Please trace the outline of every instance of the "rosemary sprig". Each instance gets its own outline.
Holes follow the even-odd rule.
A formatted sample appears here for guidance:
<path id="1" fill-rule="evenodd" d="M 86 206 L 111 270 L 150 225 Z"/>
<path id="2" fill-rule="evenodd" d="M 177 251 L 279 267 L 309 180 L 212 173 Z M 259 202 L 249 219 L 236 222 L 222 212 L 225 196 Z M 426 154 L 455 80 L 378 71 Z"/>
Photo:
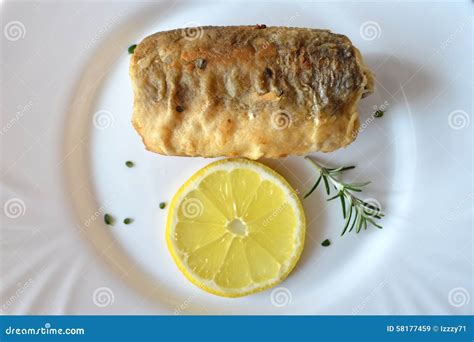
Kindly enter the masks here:
<path id="1" fill-rule="evenodd" d="M 346 170 L 354 169 L 356 166 L 351 166 L 335 168 L 327 168 L 320 165 L 308 157 L 304 157 L 317 169 L 320 175 L 315 184 L 304 197 L 305 198 L 311 195 L 318 186 L 322 179 L 325 185 L 325 189 L 328 196 L 331 194 L 331 184 L 337 193 L 326 200 L 329 201 L 339 198 L 340 200 L 342 211 L 345 222 L 341 236 L 348 232 L 355 230 L 358 234 L 362 229 L 366 230 L 369 223 L 382 230 L 382 226 L 376 223 L 374 219 L 380 219 L 385 215 L 381 213 L 380 208 L 373 204 L 365 202 L 354 195 L 352 192 L 361 192 L 363 186 L 367 185 L 371 182 L 355 183 L 346 183 L 335 178 Z"/>

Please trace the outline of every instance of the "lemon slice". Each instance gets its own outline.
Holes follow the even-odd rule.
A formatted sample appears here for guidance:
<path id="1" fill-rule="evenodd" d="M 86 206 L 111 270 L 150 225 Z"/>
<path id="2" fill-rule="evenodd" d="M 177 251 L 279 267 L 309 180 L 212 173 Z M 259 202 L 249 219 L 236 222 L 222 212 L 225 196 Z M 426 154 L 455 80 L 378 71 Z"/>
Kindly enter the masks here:
<path id="1" fill-rule="evenodd" d="M 193 283 L 207 292 L 226 297 L 238 297 L 261 291 L 284 280 L 295 265 L 299 258 L 304 244 L 305 226 L 305 218 L 301 204 L 296 193 L 282 176 L 264 165 L 257 162 L 237 158 L 217 161 L 212 163 L 195 173 L 178 191 L 171 202 L 167 222 L 166 236 L 168 248 L 175 262 L 184 275 Z"/>

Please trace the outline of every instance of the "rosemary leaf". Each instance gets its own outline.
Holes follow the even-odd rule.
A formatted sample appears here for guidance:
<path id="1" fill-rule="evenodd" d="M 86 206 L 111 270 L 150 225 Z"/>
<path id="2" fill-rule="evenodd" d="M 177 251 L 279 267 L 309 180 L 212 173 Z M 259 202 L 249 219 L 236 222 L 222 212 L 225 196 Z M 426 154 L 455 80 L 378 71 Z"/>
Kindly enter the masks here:
<path id="1" fill-rule="evenodd" d="M 349 231 L 350 232 L 352 231 L 354 227 L 359 214 L 357 208 L 354 208 L 354 215 L 352 223 L 350 228 Z"/>
<path id="2" fill-rule="evenodd" d="M 346 217 L 346 207 L 345 203 L 344 196 L 341 192 L 340 198 L 343 215 L 344 220 Z"/>
<path id="3" fill-rule="evenodd" d="M 366 202 L 355 196 L 352 192 L 362 192 L 362 188 L 371 182 L 346 183 L 337 178 L 342 172 L 356 168 L 353 166 L 343 166 L 335 168 L 328 168 L 320 165 L 308 157 L 305 157 L 315 168 L 319 173 L 319 177 L 316 182 L 310 190 L 303 198 L 306 198 L 313 193 L 320 183 L 322 178 L 324 184 L 326 193 L 329 197 L 331 191 L 329 183 L 331 184 L 337 192 L 337 194 L 327 199 L 328 202 L 339 197 L 344 220 L 344 225 L 341 236 L 348 232 L 355 230 L 358 234 L 362 229 L 366 230 L 369 224 L 381 229 L 383 227 L 374 221 L 385 216 L 377 206 Z"/>
<path id="4" fill-rule="evenodd" d="M 319 184 L 321 180 L 322 176 L 320 175 L 318 179 L 314 185 L 311 189 L 304 197 L 305 198 L 306 198 L 312 194 Z"/>
<path id="5" fill-rule="evenodd" d="M 363 218 L 362 214 L 359 213 L 355 226 L 356 226 L 356 233 L 359 233 L 362 227 L 362 222 Z"/>
<path id="6" fill-rule="evenodd" d="M 342 167 L 340 171 L 344 171 L 348 170 L 353 169 L 356 167 L 354 166 L 349 166 L 345 167 Z"/>
<path id="7" fill-rule="evenodd" d="M 345 225 L 341 234 L 341 236 L 344 235 L 349 225 L 351 219 L 353 208 L 352 204 L 350 204 L 349 209 L 349 213 L 346 218 Z"/>
<path id="8" fill-rule="evenodd" d="M 344 187 L 347 187 L 345 188 L 352 191 L 361 192 L 362 190 L 356 187 L 353 187 L 352 185 L 348 185 Z"/>
<path id="9" fill-rule="evenodd" d="M 353 187 L 359 188 L 367 185 L 371 183 L 370 181 L 366 181 L 368 182 L 353 183 L 349 184 Z"/>
<path id="10" fill-rule="evenodd" d="M 379 225 L 371 218 L 367 217 L 366 220 L 370 223 L 376 227 L 380 229 L 384 228 L 383 227 Z"/>
<path id="11" fill-rule="evenodd" d="M 327 178 L 328 177 L 323 175 L 323 178 L 325 185 L 327 195 L 331 194 L 330 193 L 330 190 Z"/>

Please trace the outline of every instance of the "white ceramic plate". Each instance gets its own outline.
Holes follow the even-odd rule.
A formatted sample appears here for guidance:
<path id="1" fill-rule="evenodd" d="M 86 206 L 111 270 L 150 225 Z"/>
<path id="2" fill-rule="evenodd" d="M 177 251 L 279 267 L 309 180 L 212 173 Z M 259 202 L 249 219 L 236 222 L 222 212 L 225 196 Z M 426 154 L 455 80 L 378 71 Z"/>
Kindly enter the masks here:
<path id="1" fill-rule="evenodd" d="M 472 232 L 473 169 L 472 164 L 472 6 L 468 3 L 404 3 L 238 2 L 174 2 L 153 3 L 89 2 L 68 4 L 52 2 L 6 3 L 2 9 L 2 117 L 1 200 L 3 205 L 1 228 L 1 308 L 3 313 L 26 314 L 447 314 L 472 314 L 473 277 Z M 338 203 L 328 203 L 320 190 L 303 202 L 308 222 L 307 241 L 301 260 L 291 276 L 277 288 L 240 299 L 227 299 L 210 295 L 191 285 L 176 268 L 164 244 L 165 211 L 158 208 L 160 201 L 169 201 L 180 185 L 197 170 L 211 161 L 200 158 L 163 157 L 146 151 L 130 123 L 132 96 L 128 72 L 128 46 L 155 32 L 184 26 L 258 24 L 327 28 L 350 37 L 376 75 L 376 92 L 360 104 L 362 131 L 353 145 L 331 154 L 314 153 L 315 159 L 332 166 L 355 164 L 357 168 L 346 175 L 348 180 L 373 182 L 361 195 L 365 199 L 378 201 L 386 214 L 382 230 L 372 229 L 340 238 L 342 219 Z M 316 178 L 312 169 L 300 156 L 265 162 L 286 177 L 294 187 L 304 193 Z M 119 221 L 112 229 L 102 222 L 105 212 L 113 214 Z M 387 113 L 381 118 L 372 118 L 373 111 L 383 105 Z M 119 222 L 127 216 L 135 219 L 128 227 Z M 130 169 L 124 166 L 125 160 L 133 160 L 137 166 Z M 326 248 L 319 246 L 328 237 L 333 244 Z"/>

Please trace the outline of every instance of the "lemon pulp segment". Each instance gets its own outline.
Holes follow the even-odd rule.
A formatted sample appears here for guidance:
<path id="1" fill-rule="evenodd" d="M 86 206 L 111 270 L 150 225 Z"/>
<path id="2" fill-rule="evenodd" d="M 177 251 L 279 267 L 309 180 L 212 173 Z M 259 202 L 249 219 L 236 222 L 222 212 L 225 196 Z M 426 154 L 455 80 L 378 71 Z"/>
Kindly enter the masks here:
<path id="1" fill-rule="evenodd" d="M 304 242 L 305 220 L 303 210 L 296 193 L 284 179 L 274 171 L 260 163 L 243 159 L 237 158 L 221 160 L 210 164 L 193 175 L 178 191 L 171 202 L 168 216 L 166 234 L 168 247 L 173 258 L 179 268 L 192 283 L 213 294 L 229 297 L 237 297 L 260 291 L 281 282 L 289 273 L 295 265 L 301 253 Z"/>

